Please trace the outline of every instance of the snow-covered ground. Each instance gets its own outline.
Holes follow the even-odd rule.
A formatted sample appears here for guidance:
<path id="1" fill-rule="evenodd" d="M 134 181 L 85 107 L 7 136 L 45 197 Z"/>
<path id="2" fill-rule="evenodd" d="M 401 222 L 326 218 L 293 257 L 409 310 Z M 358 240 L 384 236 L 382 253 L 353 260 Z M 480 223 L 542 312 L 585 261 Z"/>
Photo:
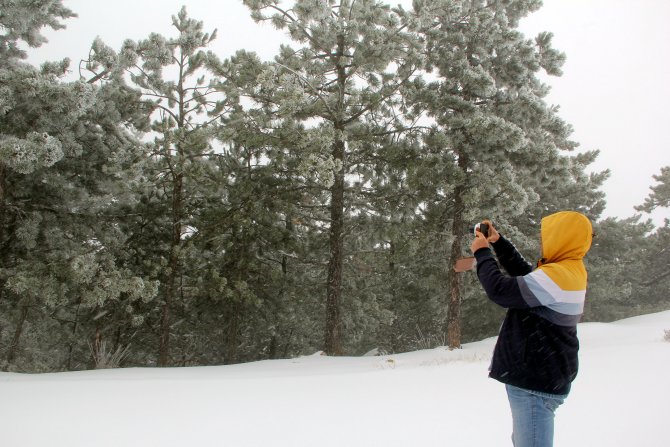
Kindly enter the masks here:
<path id="1" fill-rule="evenodd" d="M 33 375 L 0 373 L 0 447 L 169 446 L 285 447 L 497 446 L 510 445 L 511 420 L 503 385 L 487 377 L 487 369 L 495 339 L 488 339 L 451 352 L 443 348 L 380 357 L 334 358 L 319 356 L 218 367 L 159 369 L 131 369 Z M 670 447 L 670 342 L 664 340 L 664 330 L 670 330 L 670 311 L 605 324 L 588 322 L 579 326 L 581 370 L 568 401 L 557 411 L 555 447 L 633 446 L 638 447 Z"/>

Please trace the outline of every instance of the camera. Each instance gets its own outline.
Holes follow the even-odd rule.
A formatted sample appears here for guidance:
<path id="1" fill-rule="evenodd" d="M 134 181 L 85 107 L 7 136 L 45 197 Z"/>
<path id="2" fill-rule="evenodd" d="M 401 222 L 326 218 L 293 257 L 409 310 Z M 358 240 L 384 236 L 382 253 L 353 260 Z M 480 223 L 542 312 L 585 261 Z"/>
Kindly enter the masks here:
<path id="1" fill-rule="evenodd" d="M 486 223 L 478 223 L 474 225 L 473 230 L 473 234 L 477 235 L 476 234 L 479 230 L 487 239 L 489 235 L 489 225 Z"/>

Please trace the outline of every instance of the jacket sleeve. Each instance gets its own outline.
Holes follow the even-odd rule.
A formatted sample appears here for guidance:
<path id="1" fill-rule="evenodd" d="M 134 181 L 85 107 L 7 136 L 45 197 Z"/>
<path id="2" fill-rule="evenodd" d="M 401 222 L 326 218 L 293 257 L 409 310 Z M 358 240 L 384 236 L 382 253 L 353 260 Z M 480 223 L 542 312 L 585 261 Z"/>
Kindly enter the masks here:
<path id="1" fill-rule="evenodd" d="M 476 269 L 478 277 L 489 299 L 499 305 L 505 308 L 526 309 L 531 307 L 525 300 L 516 277 L 507 276 L 502 273 L 489 247 L 477 250 L 474 254 L 477 261 Z"/>
<path id="2" fill-rule="evenodd" d="M 492 244 L 499 262 L 510 276 L 523 276 L 532 272 L 533 266 L 527 261 L 523 257 L 512 243 L 503 237 L 501 236 L 496 242 Z"/>

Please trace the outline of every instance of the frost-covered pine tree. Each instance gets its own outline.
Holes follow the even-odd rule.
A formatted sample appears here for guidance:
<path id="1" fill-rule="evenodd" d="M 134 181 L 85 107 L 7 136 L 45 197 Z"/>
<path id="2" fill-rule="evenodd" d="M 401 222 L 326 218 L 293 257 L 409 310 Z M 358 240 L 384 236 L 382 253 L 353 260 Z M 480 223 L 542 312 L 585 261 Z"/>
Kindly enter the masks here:
<path id="1" fill-rule="evenodd" d="M 629 317 L 641 312 L 644 306 L 648 304 L 649 293 L 642 284 L 650 278 L 650 256 L 655 250 L 652 233 L 653 225 L 649 222 L 642 222 L 639 215 L 625 219 L 607 218 L 594 223 L 594 237 L 592 246 L 585 261 L 589 277 L 588 293 L 584 311 L 584 321 L 613 321 Z"/>
<path id="2" fill-rule="evenodd" d="M 528 210 L 535 205 L 546 210 L 552 208 L 541 201 L 543 195 L 561 194 L 557 184 L 567 185 L 574 181 L 562 173 L 572 170 L 580 175 L 584 167 L 570 161 L 563 151 L 571 151 L 576 145 L 568 139 L 571 129 L 557 115 L 557 109 L 544 101 L 548 88 L 537 79 L 540 69 L 551 75 L 559 75 L 564 56 L 551 47 L 551 33 L 542 33 L 531 41 L 518 30 L 519 20 L 542 5 L 536 0 L 495 1 L 463 0 L 459 1 L 415 1 L 413 29 L 425 36 L 427 69 L 434 73 L 435 81 L 416 81 L 412 99 L 436 124 L 426 141 L 427 160 L 437 160 L 432 171 L 419 171 L 421 175 L 443 180 L 436 184 L 436 196 L 443 200 L 435 204 L 445 212 L 441 213 L 450 232 L 449 277 L 448 345 L 453 349 L 461 345 L 462 274 L 454 273 L 453 266 L 457 259 L 467 254 L 465 245 L 471 238 L 467 228 L 483 218 L 492 218 L 505 233 L 519 234 L 511 225 L 515 218 L 529 219 Z"/>
<path id="3" fill-rule="evenodd" d="M 644 266 L 643 271 L 639 278 L 643 278 L 640 285 L 644 288 L 649 301 L 655 304 L 661 303 L 660 309 L 666 308 L 670 301 L 670 297 L 667 292 L 670 284 L 670 218 L 666 217 L 662 226 L 658 227 L 648 238 L 650 243 L 648 251 L 644 257 Z M 636 210 L 650 213 L 660 208 L 670 208 L 670 166 L 661 167 L 659 175 L 652 175 L 657 184 L 650 186 L 651 192 L 642 205 L 638 206 Z"/>
<path id="4" fill-rule="evenodd" d="M 261 74 L 256 98 L 273 108 L 278 118 L 286 117 L 307 124 L 305 132 L 295 136 L 292 150 L 299 150 L 305 174 L 319 177 L 322 189 L 326 190 L 326 236 L 328 240 L 325 312 L 325 351 L 329 354 L 342 354 L 343 324 L 343 265 L 346 261 L 345 238 L 352 229 L 347 220 L 347 211 L 351 209 L 351 176 L 357 174 L 362 143 L 403 126 L 393 115 L 400 88 L 412 78 L 418 65 L 418 41 L 414 34 L 408 33 L 396 11 L 374 0 L 350 0 L 319 2 L 304 0 L 285 2 L 270 0 L 244 0 L 256 21 L 268 20 L 279 29 L 285 29 L 298 48 L 283 45 L 270 69 Z"/>
<path id="5" fill-rule="evenodd" d="M 670 166 L 665 166 L 660 169 L 660 174 L 656 175 L 653 175 L 653 179 L 658 183 L 650 188 L 652 191 L 647 198 L 645 198 L 644 204 L 636 207 L 636 210 L 649 213 L 660 207 L 670 208 Z"/>
<path id="6" fill-rule="evenodd" d="M 642 220 L 643 215 L 639 214 L 625 219 L 607 218 L 596 222 L 594 226 L 594 242 L 586 260 L 589 277 L 589 290 L 584 315 L 585 321 L 612 321 L 644 313 L 657 312 L 667 309 L 670 299 L 667 292 L 670 286 L 670 220 L 666 219 L 662 226 L 655 227 L 651 220 Z M 651 212 L 657 208 L 668 206 L 669 191 L 668 186 L 670 169 L 663 167 L 660 174 L 652 177 L 659 183 L 651 187 L 652 191 L 643 204 L 635 208 L 639 211 Z"/>
<path id="7" fill-rule="evenodd" d="M 0 38 L 3 64 L 0 68 L 0 155 L 0 294 L 0 344 L 5 368 L 27 370 L 85 368 L 89 358 L 88 341 L 94 338 L 98 311 L 108 303 L 126 301 L 125 306 L 131 309 L 133 300 L 151 298 L 155 292 L 153 285 L 119 265 L 117 255 L 123 238 L 114 222 L 115 204 L 125 199 L 127 178 L 124 174 L 138 155 L 139 144 L 126 129 L 143 123 L 141 118 L 111 99 L 121 99 L 125 94 L 113 88 L 102 88 L 82 81 L 62 82 L 69 61 L 46 63 L 38 69 L 24 62 L 19 41 L 35 46 L 45 42 L 39 31 L 43 26 L 63 28 L 60 20 L 74 15 L 58 1 L 3 2 L 0 18 L 4 34 Z M 126 320 L 131 320 L 133 315 L 126 313 Z"/>
<path id="8" fill-rule="evenodd" d="M 138 265 L 161 282 L 159 295 L 160 301 L 158 366 L 166 366 L 171 362 L 170 345 L 175 319 L 198 293 L 203 277 L 212 272 L 198 268 L 201 255 L 196 252 L 191 240 L 201 230 L 193 225 L 195 217 L 202 212 L 199 207 L 208 200 L 211 190 L 206 190 L 199 178 L 217 170 L 211 163 L 215 150 L 212 142 L 223 117 L 228 113 L 235 100 L 216 88 L 220 81 L 211 74 L 222 65 L 218 58 L 205 48 L 216 38 L 216 31 L 209 33 L 203 32 L 203 23 L 189 17 L 184 7 L 172 20 L 177 36 L 169 38 L 153 33 L 146 39 L 138 41 L 126 41 L 118 54 L 98 40 L 94 43 L 87 67 L 94 74 L 92 79 L 119 77 L 128 80 L 130 86 L 139 92 L 140 102 L 151 116 L 151 128 L 153 140 L 144 173 L 147 180 L 140 191 L 133 239 L 137 242 Z"/>

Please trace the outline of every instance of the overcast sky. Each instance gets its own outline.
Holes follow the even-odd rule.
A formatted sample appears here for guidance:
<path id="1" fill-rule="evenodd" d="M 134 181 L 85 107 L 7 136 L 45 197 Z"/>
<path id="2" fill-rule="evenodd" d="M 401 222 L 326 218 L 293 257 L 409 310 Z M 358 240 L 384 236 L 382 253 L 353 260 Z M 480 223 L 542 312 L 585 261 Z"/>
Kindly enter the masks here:
<path id="1" fill-rule="evenodd" d="M 547 102 L 560 106 L 562 118 L 574 127 L 573 139 L 585 150 L 599 149 L 602 153 L 592 169 L 599 171 L 610 168 L 612 174 L 605 187 L 608 205 L 604 216 L 629 217 L 635 214 L 634 206 L 642 203 L 661 168 L 670 164 L 670 0 L 545 0 L 543 8 L 523 21 L 522 30 L 531 37 L 544 30 L 554 33 L 554 47 L 567 54 L 563 77 L 542 78 L 553 87 Z M 218 37 L 212 49 L 223 59 L 240 49 L 255 51 L 264 59 L 272 59 L 284 35 L 269 26 L 255 24 L 240 0 L 117 0 L 113 1 L 63 0 L 64 4 L 80 16 L 66 22 L 67 30 L 44 32 L 50 42 L 31 52 L 29 60 L 33 63 L 70 57 L 75 75 L 79 60 L 87 55 L 92 41 L 97 35 L 116 50 L 127 37 L 134 40 L 145 38 L 151 31 L 172 37 L 171 18 L 185 4 L 190 16 L 204 21 L 206 31 L 218 28 Z M 657 224 L 670 215 L 670 210 L 664 208 L 652 216 Z M 389 0 L 391 4 L 411 5 L 411 0 Z"/>

